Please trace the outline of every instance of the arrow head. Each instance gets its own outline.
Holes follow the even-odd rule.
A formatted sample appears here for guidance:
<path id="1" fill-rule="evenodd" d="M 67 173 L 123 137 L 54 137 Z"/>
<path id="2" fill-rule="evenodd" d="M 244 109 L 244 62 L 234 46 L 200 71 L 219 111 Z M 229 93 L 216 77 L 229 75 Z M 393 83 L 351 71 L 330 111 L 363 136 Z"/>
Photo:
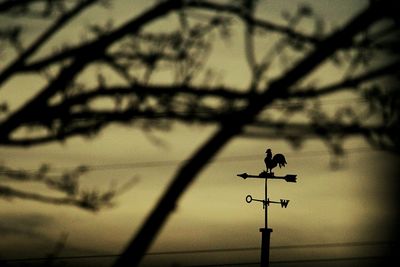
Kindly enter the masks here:
<path id="1" fill-rule="evenodd" d="M 286 175 L 284 179 L 287 181 L 285 182 L 292 182 L 296 183 L 297 179 L 297 177 L 296 179 L 297 175 L 287 174 L 289 175 Z"/>
<path id="2" fill-rule="evenodd" d="M 248 178 L 248 174 L 247 173 L 241 173 L 243 174 L 238 174 L 236 175 L 244 179 Z"/>

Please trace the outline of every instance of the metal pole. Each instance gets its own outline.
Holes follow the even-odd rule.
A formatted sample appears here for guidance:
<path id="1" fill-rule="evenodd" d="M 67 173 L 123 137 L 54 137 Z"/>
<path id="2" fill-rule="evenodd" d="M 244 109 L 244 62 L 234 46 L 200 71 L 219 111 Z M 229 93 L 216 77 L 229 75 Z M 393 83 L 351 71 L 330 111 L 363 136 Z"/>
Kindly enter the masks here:
<path id="1" fill-rule="evenodd" d="M 272 230 L 273 229 L 267 228 L 260 228 L 260 231 L 262 235 L 261 254 L 261 267 L 268 267 L 269 265 L 269 257 L 270 241 L 270 237 Z"/>
<path id="2" fill-rule="evenodd" d="M 268 227 L 268 205 L 267 200 L 268 202 L 267 191 L 267 178 L 265 178 L 265 197 L 264 202 L 265 200 L 264 204 L 265 212 L 265 229 L 269 228 Z"/>
<path id="3" fill-rule="evenodd" d="M 268 267 L 269 265 L 269 260 L 270 240 L 270 236 L 272 231 L 273 230 L 268 228 L 268 210 L 267 183 L 267 178 L 265 178 L 265 197 L 264 201 L 265 215 L 265 226 L 264 228 L 260 228 L 260 231 L 262 235 L 261 254 L 261 267 Z"/>

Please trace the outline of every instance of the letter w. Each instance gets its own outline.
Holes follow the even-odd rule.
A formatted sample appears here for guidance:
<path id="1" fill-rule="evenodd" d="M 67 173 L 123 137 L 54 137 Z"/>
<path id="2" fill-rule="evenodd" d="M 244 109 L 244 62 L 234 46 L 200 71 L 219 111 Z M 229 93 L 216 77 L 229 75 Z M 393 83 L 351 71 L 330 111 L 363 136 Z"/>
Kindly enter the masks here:
<path id="1" fill-rule="evenodd" d="M 289 200 L 281 199 L 280 198 L 280 203 L 282 208 L 287 208 L 287 207 Z"/>

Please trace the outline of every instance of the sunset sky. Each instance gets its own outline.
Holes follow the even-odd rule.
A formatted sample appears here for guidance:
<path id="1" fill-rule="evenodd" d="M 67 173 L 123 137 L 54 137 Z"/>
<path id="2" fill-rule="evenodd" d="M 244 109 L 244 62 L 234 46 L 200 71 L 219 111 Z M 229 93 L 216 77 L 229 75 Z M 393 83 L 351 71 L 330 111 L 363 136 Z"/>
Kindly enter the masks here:
<path id="1" fill-rule="evenodd" d="M 259 202 L 246 203 L 245 198 L 249 194 L 258 199 L 263 198 L 264 182 L 257 179 L 243 180 L 235 175 L 245 172 L 256 175 L 264 169 L 264 152 L 269 147 L 273 153 L 283 153 L 288 163 L 286 167 L 274 169 L 276 175 L 297 174 L 298 182 L 268 181 L 268 191 L 270 200 L 289 199 L 289 205 L 285 210 L 278 205 L 269 206 L 269 227 L 273 229 L 271 247 L 298 245 L 344 243 L 340 246 L 271 249 L 271 261 L 326 258 L 381 256 L 388 246 L 380 242 L 390 241 L 395 224 L 394 184 L 398 184 L 394 166 L 398 158 L 392 154 L 371 148 L 367 142 L 359 138 L 346 139 L 344 146 L 347 153 L 339 158 L 334 158 L 321 140 L 306 140 L 298 150 L 285 141 L 238 137 L 228 144 L 206 168 L 181 198 L 177 209 L 170 218 L 151 248 L 150 252 L 253 248 L 261 246 L 261 236 L 259 230 L 264 224 L 264 210 Z M 117 198 L 113 207 L 91 212 L 68 206 L 47 204 L 17 199 L 0 199 L 0 259 L 41 258 L 51 253 L 62 235 L 67 233 L 66 246 L 59 256 L 102 255 L 119 254 L 150 212 L 181 164 L 216 131 L 217 125 L 186 124 L 175 122 L 170 130 L 145 132 L 138 128 L 115 125 L 108 127 L 91 139 L 75 137 L 63 143 L 54 143 L 27 148 L 0 148 L 0 163 L 14 168 L 34 170 L 44 163 L 50 164 L 55 175 L 84 164 L 94 169 L 81 177 L 81 190 L 90 189 L 107 190 L 112 184 L 123 185 L 134 178 L 136 183 Z M 209 65 L 214 67 L 226 83 L 240 88 L 249 81 L 239 29 L 229 41 L 217 41 Z M 242 250 L 244 251 L 161 255 L 147 255 L 142 266 L 153 266 L 162 261 L 166 266 L 177 266 L 251 262 L 259 262 L 259 250 Z M 157 1 L 112 1 L 112 9 L 95 8 L 80 17 L 70 30 L 62 33 L 57 41 L 70 40 L 79 41 L 85 25 L 113 18 L 116 25 Z M 314 10 L 326 20 L 328 29 L 339 27 L 365 6 L 368 1 L 325 0 L 312 2 Z M 41 83 L 35 77 L 21 75 L 7 83 L 0 93 L 0 98 L 8 98 L 16 107 L 27 100 L 27 96 L 36 91 L 30 85 Z M 266 18 L 278 22 L 284 9 L 293 10 L 301 1 L 271 0 L 261 3 L 260 12 L 268 12 Z M 354 94 L 339 94 L 320 101 L 328 110 L 343 105 L 354 105 Z M 11 187 L 58 196 L 58 194 L 40 184 L 7 182 Z M 101 258 L 63 260 L 69 266 L 79 263 L 109 266 L 116 258 Z M 340 72 L 327 68 L 314 74 L 314 78 L 323 83 L 336 79 Z M 32 36 L 41 29 L 41 23 L 29 25 Z M 159 30 L 170 25 L 168 23 L 155 25 Z M 347 266 L 344 261 L 328 266 Z M 357 241 L 364 245 L 344 246 Z M 156 80 L 169 79 L 162 73 Z M 359 100 L 356 104 L 363 108 L 364 103 Z M 333 168 L 335 162 L 340 166 Z"/>

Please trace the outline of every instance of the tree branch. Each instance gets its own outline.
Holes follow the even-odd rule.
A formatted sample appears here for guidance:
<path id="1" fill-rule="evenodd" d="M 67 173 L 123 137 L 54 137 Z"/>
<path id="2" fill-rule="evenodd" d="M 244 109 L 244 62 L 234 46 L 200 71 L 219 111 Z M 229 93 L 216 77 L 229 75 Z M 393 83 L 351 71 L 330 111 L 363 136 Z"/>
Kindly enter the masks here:
<path id="1" fill-rule="evenodd" d="M 15 1 L 11 0 L 5 0 L 4 2 L 0 3 L 0 13 L 6 12 L 13 8 L 22 6 L 37 2 L 44 1 L 42 0 L 19 0 Z"/>
<path id="2" fill-rule="evenodd" d="M 24 121 L 24 117 L 28 116 L 47 105 L 47 101 L 57 92 L 62 91 L 69 86 L 76 76 L 81 71 L 90 63 L 96 60 L 103 55 L 108 47 L 117 40 L 128 34 L 133 34 L 137 32 L 146 24 L 156 19 L 181 6 L 181 1 L 169 1 L 161 2 L 154 7 L 148 10 L 111 33 L 106 35 L 94 42 L 93 42 L 86 46 L 82 53 L 75 55 L 75 60 L 68 65 L 65 69 L 61 71 L 57 78 L 26 104 L 22 108 L 15 112 L 0 125 L 0 140 L 8 140 L 11 132 L 16 129 L 21 121 Z"/>
<path id="3" fill-rule="evenodd" d="M 24 117 L 24 122 L 20 121 L 21 125 L 40 124 L 44 121 L 49 122 L 66 118 L 72 123 L 77 119 L 79 123 L 71 128 L 67 125 L 63 125 L 64 131 L 53 134 L 50 133 L 46 136 L 8 140 L 1 141 L 2 145 L 11 146 L 27 146 L 55 141 L 60 141 L 72 136 L 86 133 L 90 135 L 111 122 L 117 122 L 128 123 L 133 120 L 144 119 L 154 120 L 161 119 L 165 119 L 206 123 L 220 123 L 233 110 L 213 109 L 202 110 L 200 106 L 199 109 L 189 113 L 171 109 L 167 109 L 161 105 L 154 109 L 149 108 L 145 110 L 133 109 L 118 112 L 112 111 L 94 111 L 86 110 L 85 112 L 71 113 L 70 111 L 74 106 L 85 105 L 98 98 L 106 97 L 119 98 L 125 96 L 134 96 L 142 98 L 152 96 L 160 98 L 164 95 L 170 98 L 169 104 L 173 103 L 173 97 L 181 95 L 193 96 L 198 97 L 198 103 L 201 97 L 218 97 L 227 101 L 243 100 L 247 101 L 254 96 L 259 96 L 258 93 L 242 92 L 238 89 L 219 87 L 212 89 L 208 87 L 195 87 L 187 84 L 182 86 L 150 85 L 138 84 L 131 87 L 111 87 L 105 88 L 99 87 L 63 100 L 60 104 L 48 107 L 47 110 L 42 112 L 43 115 L 35 118 L 33 115 Z M 400 64 L 399 60 L 382 67 L 369 71 L 352 78 L 334 84 L 319 88 L 299 89 L 288 95 L 287 98 L 309 98 L 318 97 L 350 87 L 355 87 L 360 84 L 375 78 L 386 76 L 398 71 Z M 81 121 L 86 120 L 86 124 Z"/>
<path id="4" fill-rule="evenodd" d="M 369 81 L 373 79 L 390 75 L 399 72 L 400 68 L 400 61 L 395 61 L 385 66 L 375 69 L 371 70 L 359 75 L 333 84 L 318 88 L 308 88 L 296 89 L 290 94 L 289 98 L 311 98 L 318 97 L 329 94 L 334 93 L 340 90 L 351 88 L 355 88 L 361 84 Z"/>
<path id="5" fill-rule="evenodd" d="M 85 209 L 92 211 L 97 211 L 101 207 L 105 205 L 110 205 L 108 198 L 102 195 L 91 195 L 86 193 L 79 199 L 68 197 L 53 197 L 47 196 L 40 194 L 23 191 L 14 189 L 8 186 L 0 185 L 0 197 L 8 199 L 18 198 L 20 199 L 31 200 L 44 203 L 58 205 L 69 205 Z"/>
<path id="6" fill-rule="evenodd" d="M 320 137 L 322 136 L 335 135 L 345 136 L 360 135 L 367 137 L 371 135 L 372 133 L 383 134 L 387 131 L 387 127 L 380 125 L 361 125 L 358 123 L 341 123 L 337 122 L 311 123 L 275 122 L 265 121 L 257 121 L 248 126 L 241 135 L 245 137 L 274 138 L 284 139 L 290 137 L 296 137 L 300 139 Z"/>
<path id="7" fill-rule="evenodd" d="M 230 14 L 236 15 L 244 20 L 248 24 L 255 26 L 268 31 L 278 32 L 279 33 L 294 39 L 316 45 L 320 43 L 320 39 L 315 37 L 306 35 L 299 32 L 294 31 L 293 29 L 270 22 L 264 20 L 258 19 L 252 16 L 247 12 L 243 12 L 243 9 L 241 7 L 232 5 L 220 4 L 215 2 L 201 1 L 194 0 L 189 2 L 187 5 L 190 8 L 203 9 L 211 11 L 220 12 L 224 12 Z"/>
<path id="8" fill-rule="evenodd" d="M 99 0 L 84 0 L 78 4 L 68 12 L 63 15 L 58 19 L 41 35 L 37 39 L 13 62 L 0 73 L 0 86 L 13 74 L 21 68 L 25 63 L 30 56 L 31 56 L 56 33 L 64 26 L 76 16 L 86 8 L 93 4 Z M 16 1 L 9 1 L 12 2 L 18 2 Z"/>

